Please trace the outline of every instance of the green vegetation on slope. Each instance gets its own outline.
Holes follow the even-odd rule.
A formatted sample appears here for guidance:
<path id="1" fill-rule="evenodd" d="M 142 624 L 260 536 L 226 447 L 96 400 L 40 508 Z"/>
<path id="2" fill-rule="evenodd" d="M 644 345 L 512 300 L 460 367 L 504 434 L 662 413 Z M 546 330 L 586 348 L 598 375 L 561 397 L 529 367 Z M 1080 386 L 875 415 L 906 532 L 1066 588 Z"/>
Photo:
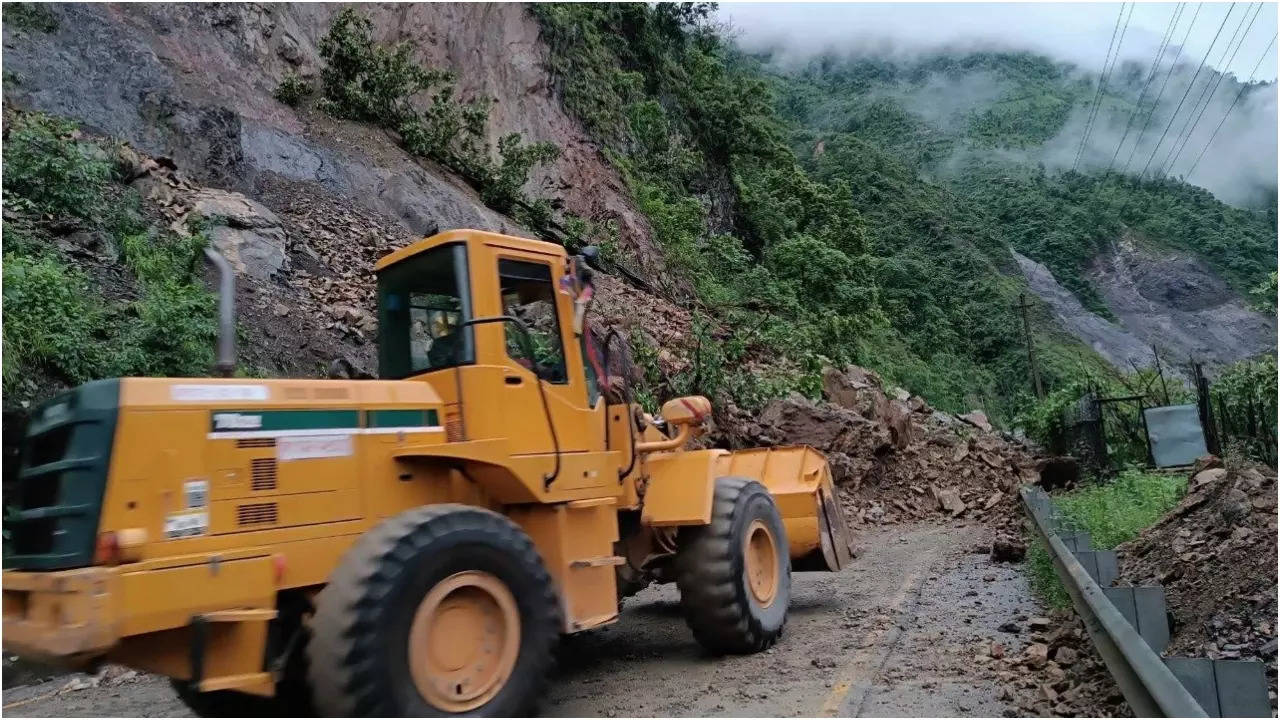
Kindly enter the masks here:
<path id="1" fill-rule="evenodd" d="M 1157 249 L 1174 249 L 1197 255 L 1243 295 L 1265 283 L 1276 267 L 1277 238 L 1275 205 L 1265 210 L 1247 210 L 1226 205 L 1201 188 L 1168 179 L 1142 181 L 1114 174 L 1098 177 L 1072 173 L 1051 176 L 1039 171 L 1017 173 L 1004 169 L 983 169 L 966 173 L 954 186 L 970 202 L 987 209 L 1005 243 L 1048 266 L 1057 280 L 1097 311 L 1105 309 L 1081 273 L 1093 259 L 1129 231 Z"/>
<path id="2" fill-rule="evenodd" d="M 1036 163 L 1043 145 L 1062 131 L 1073 107 L 1094 98 L 1089 80 L 1069 66 L 1026 52 L 981 52 L 962 55 L 943 55 L 912 61 L 819 57 L 797 71 L 782 72 L 771 67 L 766 56 L 759 59 L 779 97 L 779 110 L 795 125 L 794 146 L 802 150 L 849 136 L 891 154 L 905 169 L 936 177 L 967 205 L 984 214 L 995 239 L 1050 267 L 1057 279 L 1094 311 L 1110 314 L 1082 273 L 1092 259 L 1129 231 L 1154 247 L 1185 251 L 1199 256 L 1243 294 L 1260 286 L 1276 268 L 1276 204 L 1260 209 L 1242 209 L 1223 204 L 1204 189 L 1171 179 L 1140 181 L 1119 174 L 1047 173 Z M 1105 103 L 1127 113 L 1139 88 L 1121 81 L 1109 90 Z"/>
<path id="3" fill-rule="evenodd" d="M 829 362 L 861 362 L 944 408 L 959 410 L 986 400 L 1007 406 L 988 409 L 1007 416 L 1027 376 L 1013 309 L 1021 282 L 999 272 L 1012 263 L 981 214 L 970 211 L 949 190 L 920 181 L 913 168 L 851 132 L 825 136 L 819 150 L 813 132 L 791 125 L 778 109 L 777 79 L 764 76 L 756 63 L 727 44 L 706 24 L 708 5 L 543 4 L 533 7 L 552 51 L 551 65 L 561 78 L 565 104 L 603 144 L 626 177 L 641 210 L 649 216 L 673 271 L 695 289 L 697 305 L 731 331 L 710 344 L 724 350 L 731 368 L 738 352 L 780 355 L 807 369 Z M 797 382 L 772 385 L 770 392 L 818 386 L 802 374 Z M 666 381 L 667 390 L 683 384 L 680 378 Z M 756 404 L 729 392 L 741 404 Z"/>
<path id="4" fill-rule="evenodd" d="M 7 115 L 3 196 L 6 219 L 3 273 L 4 347 L 3 388 L 7 405 L 16 405 L 56 388 L 103 377 L 127 375 L 188 376 L 206 374 L 213 361 L 213 342 L 216 335 L 215 303 L 198 274 L 205 237 L 197 228 L 185 236 L 148 227 L 137 212 L 137 196 L 112 185 L 114 166 L 103 146 L 81 139 L 75 126 L 43 114 Z M 87 273 L 68 264 L 50 239 L 49 223 L 70 225 L 85 233 L 100 235 L 121 264 L 130 272 L 137 291 L 134 298 L 111 299 L 94 289 Z"/>
<path id="5" fill-rule="evenodd" d="M 513 214 L 536 228 L 550 211 L 545 201 L 526 198 L 521 189 L 532 167 L 555 159 L 560 150 L 549 142 L 525 143 L 518 132 L 500 137 L 495 154 L 485 139 L 485 128 L 491 100 L 458 100 L 453 76 L 450 72 L 420 65 L 412 60 L 412 46 L 406 41 L 388 47 L 374 42 L 371 21 L 354 8 L 346 8 L 335 18 L 328 33 L 320 40 L 319 49 L 322 60 L 320 109 L 338 118 L 371 123 L 394 131 L 408 152 L 430 159 L 458 174 L 479 190 L 485 203 L 498 211 Z M 312 93 L 312 88 L 295 73 L 287 73 L 275 92 L 276 99 L 295 107 Z M 419 109 L 425 98 L 426 109 Z"/>
<path id="6" fill-rule="evenodd" d="M 1214 414 L 1224 454 L 1245 456 L 1274 465 L 1276 460 L 1278 376 L 1276 355 L 1270 354 L 1255 359 L 1239 362 L 1225 368 L 1211 383 Z"/>
<path id="7" fill-rule="evenodd" d="M 1068 527 L 1089 533 L 1094 546 L 1101 549 L 1111 549 L 1135 537 L 1144 529 L 1152 525 L 1176 504 L 1185 492 L 1187 482 L 1184 476 L 1125 471 L 1113 480 L 1104 484 L 1092 485 L 1054 497 L 1054 502 Z M 1043 543 L 1037 539 L 1030 546 L 1028 554 L 1029 568 L 1033 590 L 1044 600 L 1055 607 L 1067 607 L 1070 601 L 1056 575 L 1048 552 Z"/>
<path id="8" fill-rule="evenodd" d="M 779 71 L 771 66 L 767 54 L 758 58 L 778 91 L 781 113 L 797 125 L 820 133 L 851 133 L 892 153 L 912 169 L 932 169 L 947 160 L 955 149 L 968 145 L 990 148 L 1021 149 L 1038 145 L 1060 133 L 1073 106 L 1093 94 L 1087 81 L 1075 75 L 1069 66 L 1026 52 L 980 52 L 961 55 L 936 55 L 913 61 L 896 61 L 879 58 L 842 59 L 829 54 L 819 56 L 797 70 Z"/>

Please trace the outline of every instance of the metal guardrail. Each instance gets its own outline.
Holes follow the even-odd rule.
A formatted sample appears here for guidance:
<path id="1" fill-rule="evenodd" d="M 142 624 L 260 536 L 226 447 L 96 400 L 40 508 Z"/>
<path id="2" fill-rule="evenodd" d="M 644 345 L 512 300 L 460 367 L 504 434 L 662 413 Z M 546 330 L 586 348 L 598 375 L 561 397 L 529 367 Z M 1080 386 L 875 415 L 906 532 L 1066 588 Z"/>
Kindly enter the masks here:
<path id="1" fill-rule="evenodd" d="M 1034 528 L 1046 544 L 1058 575 L 1099 654 L 1137 717 L 1209 717 L 1204 709 L 1110 599 L 1059 535 L 1054 526 L 1052 502 L 1041 488 L 1025 487 L 1020 494 Z"/>

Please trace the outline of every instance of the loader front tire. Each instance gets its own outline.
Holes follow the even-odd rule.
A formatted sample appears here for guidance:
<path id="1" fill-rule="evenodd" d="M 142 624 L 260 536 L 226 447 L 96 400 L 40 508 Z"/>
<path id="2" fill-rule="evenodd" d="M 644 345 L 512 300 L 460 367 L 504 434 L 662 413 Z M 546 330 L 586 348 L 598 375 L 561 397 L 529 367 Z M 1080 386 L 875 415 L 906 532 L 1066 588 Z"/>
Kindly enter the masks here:
<path id="1" fill-rule="evenodd" d="M 310 678 L 316 709 L 324 715 L 347 716 L 413 717 L 461 714 L 480 716 L 529 716 L 546 683 L 561 628 L 560 608 L 554 585 L 530 538 L 506 517 L 484 509 L 460 505 L 435 505 L 403 512 L 367 533 L 346 555 L 317 600 L 312 639 L 308 646 Z"/>
<path id="2" fill-rule="evenodd" d="M 710 524 L 682 528 L 678 536 L 679 545 L 675 563 L 677 585 L 686 621 L 700 645 L 716 654 L 759 652 L 771 646 L 782 634 L 790 598 L 791 568 L 785 529 L 773 498 L 760 483 L 746 478 L 726 477 L 717 479 Z"/>

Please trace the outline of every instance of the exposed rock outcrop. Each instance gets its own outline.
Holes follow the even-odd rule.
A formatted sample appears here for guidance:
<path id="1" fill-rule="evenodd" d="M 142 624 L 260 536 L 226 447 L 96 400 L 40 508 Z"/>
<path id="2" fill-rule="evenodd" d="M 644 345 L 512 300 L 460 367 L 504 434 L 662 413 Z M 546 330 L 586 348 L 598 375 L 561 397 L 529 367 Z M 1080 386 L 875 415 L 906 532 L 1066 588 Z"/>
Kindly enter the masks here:
<path id="1" fill-rule="evenodd" d="M 257 201 L 272 177 L 315 186 L 401 222 L 413 236 L 463 226 L 526 235 L 516 222 L 485 207 L 473 190 L 434 165 L 406 154 L 386 132 L 359 124 L 338 122 L 316 112 L 296 111 L 271 97 L 286 70 L 314 79 L 322 65 L 317 48 L 340 5 L 227 3 L 211 5 L 155 4 L 62 4 L 50 6 L 59 23 L 52 33 L 5 30 L 5 97 L 18 105 L 63 116 L 129 142 L 151 156 L 167 158 L 201 185 L 240 192 Z M 663 267 L 646 220 L 634 209 L 621 179 L 559 103 L 546 67 L 537 23 L 522 5 L 480 4 L 361 5 L 382 41 L 412 40 L 419 60 L 456 73 L 460 98 L 495 98 L 486 129 L 492 144 L 504 133 L 523 132 L 527 141 L 551 141 L 561 148 L 561 158 L 532 177 L 525 189 L 561 204 L 567 210 L 597 221 L 614 220 L 621 248 L 634 256 L 643 270 L 655 273 Z"/>

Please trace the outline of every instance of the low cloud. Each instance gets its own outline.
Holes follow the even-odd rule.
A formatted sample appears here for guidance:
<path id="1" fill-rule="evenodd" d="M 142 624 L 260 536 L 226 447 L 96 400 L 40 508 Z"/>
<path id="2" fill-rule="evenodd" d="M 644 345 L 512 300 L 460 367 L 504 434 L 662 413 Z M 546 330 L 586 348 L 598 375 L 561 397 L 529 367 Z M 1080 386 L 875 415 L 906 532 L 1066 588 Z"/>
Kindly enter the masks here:
<path id="1" fill-rule="evenodd" d="M 1124 37 L 1122 64 L 1107 89 L 1127 95 L 1128 101 L 1103 104 L 1080 158 L 1080 168 L 1097 171 L 1109 168 L 1123 137 L 1115 168 L 1138 173 L 1155 152 L 1147 175 L 1162 171 L 1208 189 L 1225 202 L 1250 206 L 1275 196 L 1277 169 L 1277 94 L 1275 81 L 1250 87 L 1227 116 L 1241 85 L 1262 53 L 1266 43 L 1262 32 L 1275 26 L 1275 5 L 1265 5 L 1225 77 L 1211 97 L 1195 103 L 1214 74 L 1209 67 L 1194 77 L 1226 9 L 1207 4 L 1193 25 L 1189 7 L 1132 127 L 1124 130 L 1174 8 L 1172 4 L 1139 4 Z M 906 3 L 902 4 L 725 4 L 719 14 L 741 47 L 752 52 L 769 52 L 782 67 L 798 66 L 821 54 L 852 58 L 880 58 L 906 62 L 941 53 L 961 54 L 978 51 L 1032 51 L 1075 66 L 1081 78 L 1096 83 L 1119 6 L 1079 4 Z M 987 73 L 973 73 L 957 78 L 934 76 L 906 92 L 889 92 L 908 110 L 949 131 L 971 109 L 994 101 L 1007 91 L 1007 83 Z M 997 151 L 962 146 L 940 169 L 943 173 L 983 154 L 1014 161 L 1044 164 L 1050 170 L 1068 169 L 1074 165 L 1090 109 L 1084 103 L 1073 108 L 1062 131 L 1040 147 Z M 1144 133 L 1140 131 L 1156 94 L 1175 55 L 1179 61 Z M 1193 76 L 1195 81 L 1163 141 L 1161 136 Z M 1263 62 L 1258 75 L 1272 81 L 1276 67 Z M 1226 25 L 1224 37 L 1237 27 L 1238 10 Z M 1225 40 L 1220 40 L 1211 57 L 1220 60 Z M 1210 146 L 1209 140 L 1222 118 L 1227 119 Z M 1192 30 L 1184 47 L 1178 46 L 1188 25 Z M 1190 172 L 1197 157 L 1207 147 L 1199 164 Z M 1179 156 L 1175 142 L 1186 147 Z"/>

